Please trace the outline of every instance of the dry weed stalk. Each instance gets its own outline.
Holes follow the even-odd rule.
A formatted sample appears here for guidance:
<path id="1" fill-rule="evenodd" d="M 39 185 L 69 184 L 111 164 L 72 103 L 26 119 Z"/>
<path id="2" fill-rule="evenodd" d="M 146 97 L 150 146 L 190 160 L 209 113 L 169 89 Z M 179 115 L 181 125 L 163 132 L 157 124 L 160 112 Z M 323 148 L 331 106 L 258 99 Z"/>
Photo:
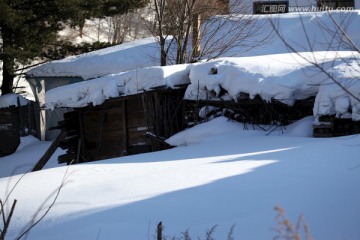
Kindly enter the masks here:
<path id="1" fill-rule="evenodd" d="M 276 218 L 277 224 L 277 228 L 275 229 L 278 234 L 274 239 L 275 240 L 281 239 L 284 240 L 302 240 L 301 236 L 305 236 L 304 237 L 303 239 L 308 240 L 313 240 L 312 236 L 311 238 L 309 227 L 307 223 L 306 223 L 303 215 L 300 215 L 295 226 L 291 223 L 291 221 L 287 218 L 285 210 L 279 206 L 275 206 L 275 210 L 278 214 Z"/>

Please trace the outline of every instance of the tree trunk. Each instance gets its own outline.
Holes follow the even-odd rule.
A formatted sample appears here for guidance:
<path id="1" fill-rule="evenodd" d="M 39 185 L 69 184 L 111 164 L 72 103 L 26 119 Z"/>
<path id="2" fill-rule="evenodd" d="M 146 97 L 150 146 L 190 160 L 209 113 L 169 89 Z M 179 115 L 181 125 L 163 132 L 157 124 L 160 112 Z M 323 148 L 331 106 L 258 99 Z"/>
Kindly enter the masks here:
<path id="1" fill-rule="evenodd" d="M 160 62 L 161 66 L 166 66 L 167 64 L 167 59 L 166 44 L 165 38 L 160 35 L 160 41 L 161 53 L 161 57 Z"/>
<path id="2" fill-rule="evenodd" d="M 15 76 L 14 73 L 14 64 L 13 60 L 7 58 L 3 60 L 3 80 L 1 88 L 2 95 L 10 93 L 14 92 L 13 91 L 13 80 Z"/>
<path id="3" fill-rule="evenodd" d="M 7 28 L 3 28 L 2 34 L 3 44 L 3 59 L 2 57 L 3 63 L 3 81 L 1 87 L 1 91 L 3 96 L 5 94 L 12 93 L 13 91 L 13 83 L 15 75 L 15 66 L 14 57 L 9 53 L 10 51 L 8 50 L 12 47 L 11 40 L 11 33 L 10 33 L 5 29 Z"/>

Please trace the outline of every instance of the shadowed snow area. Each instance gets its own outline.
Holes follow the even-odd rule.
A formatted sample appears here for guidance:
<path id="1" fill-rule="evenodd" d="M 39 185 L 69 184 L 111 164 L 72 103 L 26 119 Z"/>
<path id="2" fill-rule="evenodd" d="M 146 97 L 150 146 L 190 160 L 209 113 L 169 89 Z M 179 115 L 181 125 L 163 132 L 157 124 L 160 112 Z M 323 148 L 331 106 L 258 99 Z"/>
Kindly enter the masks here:
<path id="1" fill-rule="evenodd" d="M 9 232 L 10 239 L 14 237 L 32 218 L 39 208 L 45 209 L 54 197 L 53 193 L 59 186 L 65 175 L 65 184 L 54 206 L 46 217 L 30 234 L 28 239 L 87 239 L 96 238 L 99 234 L 99 239 L 152 239 L 158 222 L 163 220 L 166 236 L 178 236 L 188 228 L 193 237 L 203 237 L 207 229 L 217 224 L 216 239 L 224 239 L 232 224 L 236 224 L 234 235 L 236 239 L 272 239 L 276 234 L 275 212 L 274 207 L 280 204 L 287 212 L 289 217 L 295 223 L 298 216 L 303 213 L 315 239 L 358 239 L 360 232 L 356 225 L 360 220 L 360 189 L 357 183 L 360 176 L 359 145 L 359 135 L 327 139 L 315 139 L 306 134 L 311 129 L 313 117 L 306 118 L 286 128 L 267 136 L 267 132 L 255 130 L 244 130 L 244 125 L 230 121 L 223 116 L 173 136 L 168 141 L 181 146 L 169 150 L 70 166 L 50 168 L 39 172 L 29 173 L 24 176 L 11 195 L 10 200 L 19 199 Z M 22 175 L 6 177 L 11 169 L 16 168 L 15 158 L 24 158 L 22 164 L 33 165 L 36 159 L 32 157 L 25 159 L 24 155 L 27 151 L 29 156 L 34 156 L 32 147 L 43 143 L 27 139 L 28 143 L 13 155 L 1 159 L 0 196 L 4 196 Z M 49 197 L 48 202 L 40 206 Z"/>

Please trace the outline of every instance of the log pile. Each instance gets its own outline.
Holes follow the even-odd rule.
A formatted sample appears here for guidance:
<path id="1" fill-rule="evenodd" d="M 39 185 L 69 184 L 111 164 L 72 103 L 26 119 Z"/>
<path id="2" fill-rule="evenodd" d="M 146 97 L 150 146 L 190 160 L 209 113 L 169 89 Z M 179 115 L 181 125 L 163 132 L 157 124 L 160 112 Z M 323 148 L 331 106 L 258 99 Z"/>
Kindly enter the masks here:
<path id="1" fill-rule="evenodd" d="M 275 124 L 284 126 L 307 116 L 312 115 L 312 113 L 314 98 L 308 98 L 310 99 L 296 101 L 293 106 L 289 106 L 278 101 L 274 100 L 269 102 L 261 99 L 259 96 L 254 99 L 241 99 L 236 102 L 232 101 L 203 101 L 205 100 L 198 101 L 186 100 L 184 106 L 183 112 L 185 121 L 185 127 L 190 127 L 199 123 L 207 120 L 212 117 L 223 115 L 229 118 L 243 123 L 259 125 L 270 125 Z M 204 116 L 200 117 L 198 112 L 205 107 L 211 107 L 212 110 L 207 113 L 205 117 Z"/>

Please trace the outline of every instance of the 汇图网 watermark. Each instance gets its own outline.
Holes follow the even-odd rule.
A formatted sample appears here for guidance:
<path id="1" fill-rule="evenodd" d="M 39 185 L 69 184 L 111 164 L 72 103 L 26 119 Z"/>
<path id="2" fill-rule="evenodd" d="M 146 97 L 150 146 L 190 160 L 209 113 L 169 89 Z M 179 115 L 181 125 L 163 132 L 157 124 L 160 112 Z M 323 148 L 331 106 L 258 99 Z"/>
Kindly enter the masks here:
<path id="1" fill-rule="evenodd" d="M 294 6 L 290 7 L 289 5 L 288 10 L 288 12 L 313 12 L 330 11 L 341 11 L 345 12 L 348 11 L 352 11 L 356 9 L 353 7 L 338 7 L 320 6 L 322 7 L 314 6 Z"/>

